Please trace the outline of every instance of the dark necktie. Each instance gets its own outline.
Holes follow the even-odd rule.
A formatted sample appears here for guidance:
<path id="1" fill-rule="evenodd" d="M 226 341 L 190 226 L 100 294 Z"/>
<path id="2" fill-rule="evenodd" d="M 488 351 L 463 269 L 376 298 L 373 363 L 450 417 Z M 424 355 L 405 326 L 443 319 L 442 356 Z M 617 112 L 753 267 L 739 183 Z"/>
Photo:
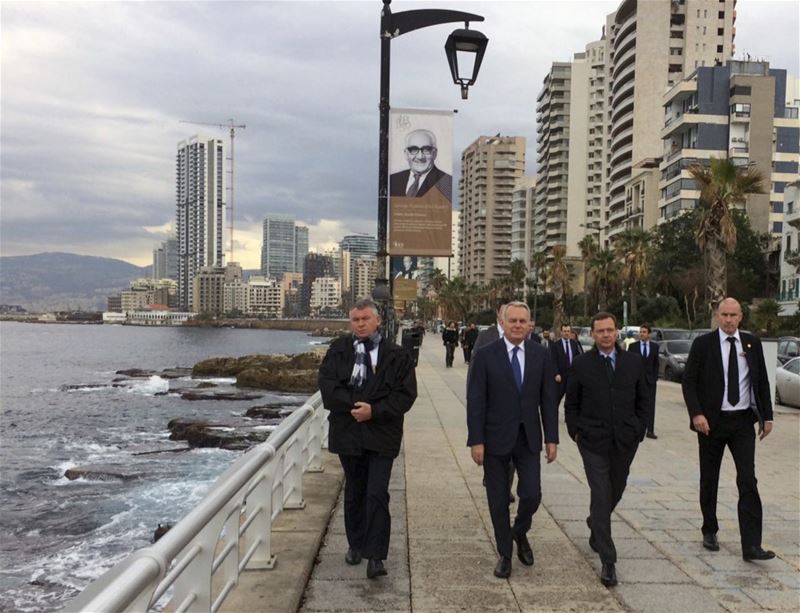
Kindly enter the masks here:
<path id="1" fill-rule="evenodd" d="M 572 366 L 571 365 L 572 358 L 569 340 L 565 340 L 564 343 L 565 352 L 567 359 L 568 365 Z"/>
<path id="2" fill-rule="evenodd" d="M 523 391 L 522 390 L 522 373 L 520 363 L 517 356 L 520 347 L 514 347 L 512 350 L 512 355 L 511 364 L 514 377 L 519 392 Z"/>
<path id="3" fill-rule="evenodd" d="M 736 349 L 736 337 L 730 337 L 727 339 L 730 344 L 730 350 L 728 362 L 728 385 L 727 396 L 729 404 L 734 407 L 738 404 L 740 399 L 739 386 L 739 380 L 738 361 Z"/>
<path id="4" fill-rule="evenodd" d="M 648 357 L 648 346 L 645 342 L 645 344 L 643 344 L 643 357 L 646 358 Z"/>
<path id="5" fill-rule="evenodd" d="M 416 197 L 420 186 L 420 179 L 421 175 L 417 173 L 413 173 L 414 177 L 414 180 L 412 184 L 408 189 L 406 193 L 406 197 Z"/>
<path id="6" fill-rule="evenodd" d="M 606 367 L 606 371 L 609 381 L 609 382 L 613 382 L 614 372 L 614 367 L 613 360 L 609 357 L 604 357 Z"/>

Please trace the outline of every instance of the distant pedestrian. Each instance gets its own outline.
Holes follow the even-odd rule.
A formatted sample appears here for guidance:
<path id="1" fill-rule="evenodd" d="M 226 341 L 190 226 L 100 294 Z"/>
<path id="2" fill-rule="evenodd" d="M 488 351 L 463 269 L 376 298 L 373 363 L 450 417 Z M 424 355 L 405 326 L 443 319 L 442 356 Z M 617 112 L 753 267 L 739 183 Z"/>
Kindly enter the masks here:
<path id="1" fill-rule="evenodd" d="M 479 330 L 474 322 L 471 322 L 468 327 L 464 331 L 464 339 L 462 343 L 462 347 L 464 358 L 466 364 L 470 363 L 472 353 L 479 334 Z"/>
<path id="2" fill-rule="evenodd" d="M 578 342 L 572 338 L 571 327 L 569 323 L 563 323 L 560 329 L 560 338 L 556 341 L 552 342 L 550 346 L 552 358 L 556 367 L 556 371 L 555 380 L 558 385 L 559 397 L 559 403 L 566 392 L 568 382 L 575 357 L 583 352 Z"/>
<path id="3" fill-rule="evenodd" d="M 654 431 L 656 391 L 659 372 L 659 344 L 650 341 L 651 329 L 648 324 L 640 325 L 639 340 L 631 344 L 627 351 L 641 355 L 645 369 L 645 377 L 650 397 L 650 412 L 647 419 L 647 430 L 646 437 L 652 439 L 658 438 Z"/>
<path id="4" fill-rule="evenodd" d="M 732 297 L 720 301 L 717 311 L 719 329 L 696 338 L 691 347 L 682 382 L 683 395 L 691 419 L 690 428 L 698 434 L 700 472 L 700 504 L 703 517 L 703 546 L 710 551 L 719 551 L 717 533 L 719 528 L 716 511 L 720 468 L 726 445 L 730 450 L 736 469 L 736 483 L 738 490 L 738 519 L 743 559 L 747 561 L 773 559 L 775 552 L 762 549 L 762 534 L 763 514 L 754 468 L 755 446 L 754 423 L 758 423 L 759 440 L 763 440 L 773 429 L 773 415 L 770 386 L 762 345 L 758 338 L 738 329 L 742 316 L 741 304 Z"/>
<path id="5" fill-rule="evenodd" d="M 542 333 L 541 344 L 547 349 L 549 349 L 551 343 L 550 332 L 549 328 L 543 328 Z"/>
<path id="6" fill-rule="evenodd" d="M 448 324 L 446 329 L 442 332 L 442 338 L 446 351 L 445 360 L 447 368 L 451 368 L 453 364 L 455 348 L 457 347 L 459 339 L 459 334 L 454 321 L 448 322 Z"/>
<path id="7" fill-rule="evenodd" d="M 368 559 L 366 574 L 371 579 L 387 574 L 383 562 L 388 556 L 391 526 L 388 488 L 394 458 L 398 456 L 403 434 L 404 415 L 412 406 L 418 394 L 412 354 L 384 339 L 378 331 L 380 320 L 377 306 L 370 300 L 360 300 L 350 312 L 351 334 L 334 340 L 320 366 L 319 382 L 324 408 L 329 411 L 329 450 L 338 454 L 345 474 L 344 499 L 344 518 L 348 547 L 345 559 L 347 564 L 358 565 L 364 557 Z"/>
<path id="8" fill-rule="evenodd" d="M 625 489 L 630 468 L 639 443 L 644 437 L 648 398 L 643 365 L 641 358 L 629 352 L 623 352 L 616 344 L 616 318 L 610 313 L 600 312 L 591 319 L 591 332 L 596 346 L 590 351 L 579 355 L 575 358 L 568 384 L 565 403 L 566 426 L 570 437 L 576 442 L 583 461 L 588 484 L 591 492 L 590 514 L 586 521 L 590 531 L 589 545 L 599 555 L 602 565 L 600 580 L 606 586 L 617 585 L 616 566 L 617 554 L 611 533 L 611 515 L 621 498 Z"/>

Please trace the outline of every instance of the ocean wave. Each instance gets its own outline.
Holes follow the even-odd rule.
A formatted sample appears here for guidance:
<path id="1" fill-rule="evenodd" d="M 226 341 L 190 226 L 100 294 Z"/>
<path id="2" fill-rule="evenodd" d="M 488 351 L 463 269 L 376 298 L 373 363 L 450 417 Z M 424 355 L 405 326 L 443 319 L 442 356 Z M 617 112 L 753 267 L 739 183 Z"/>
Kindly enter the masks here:
<path id="1" fill-rule="evenodd" d="M 169 392 L 169 381 L 157 375 L 154 375 L 143 381 L 136 381 L 126 388 L 128 393 L 134 393 L 149 396 L 153 396 L 159 393 L 165 393 Z"/>
<path id="2" fill-rule="evenodd" d="M 236 377 L 196 377 L 189 376 L 185 377 L 181 377 L 176 380 L 182 381 L 198 383 L 202 382 L 207 383 L 213 383 L 219 385 L 231 385 L 235 384 L 237 380 Z"/>

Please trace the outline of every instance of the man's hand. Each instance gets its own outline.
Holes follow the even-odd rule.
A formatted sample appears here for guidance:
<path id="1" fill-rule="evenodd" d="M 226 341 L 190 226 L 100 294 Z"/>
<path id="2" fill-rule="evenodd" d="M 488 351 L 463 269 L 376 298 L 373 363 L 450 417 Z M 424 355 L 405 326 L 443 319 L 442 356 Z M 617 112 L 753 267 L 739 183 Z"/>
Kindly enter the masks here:
<path id="1" fill-rule="evenodd" d="M 470 448 L 473 461 L 479 466 L 483 465 L 485 449 L 483 444 L 476 444 Z"/>
<path id="2" fill-rule="evenodd" d="M 560 374 L 556 374 L 555 376 L 555 380 L 557 383 L 561 383 L 562 381 L 561 375 Z"/>
<path id="3" fill-rule="evenodd" d="M 548 464 L 556 460 L 557 454 L 557 443 L 546 443 L 545 448 L 545 453 Z"/>
<path id="4" fill-rule="evenodd" d="M 710 428 L 707 420 L 704 415 L 697 415 L 692 418 L 692 422 L 695 430 L 703 434 L 708 435 L 710 431 Z"/>
<path id="5" fill-rule="evenodd" d="M 365 402 L 360 401 L 356 402 L 354 407 L 351 411 L 351 414 L 357 422 L 363 422 L 371 419 L 372 415 L 372 408 L 370 404 Z"/>
<path id="6" fill-rule="evenodd" d="M 768 421 L 764 423 L 763 427 L 759 426 L 759 440 L 763 440 L 767 435 L 769 435 L 773 428 L 773 422 Z"/>

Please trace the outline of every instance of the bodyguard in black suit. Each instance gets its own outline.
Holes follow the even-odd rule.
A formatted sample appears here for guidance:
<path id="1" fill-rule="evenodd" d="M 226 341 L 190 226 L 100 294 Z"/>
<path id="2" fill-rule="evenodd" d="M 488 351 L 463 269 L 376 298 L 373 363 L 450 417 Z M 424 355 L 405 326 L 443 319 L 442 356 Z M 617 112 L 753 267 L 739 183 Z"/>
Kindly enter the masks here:
<path id="1" fill-rule="evenodd" d="M 773 416 L 769 383 L 761 342 L 755 336 L 737 330 L 742 318 L 741 305 L 731 297 L 720 302 L 717 313 L 720 328 L 695 339 L 690 350 L 682 384 L 683 395 L 691 419 L 690 428 L 698 433 L 700 472 L 700 504 L 703 516 L 703 546 L 712 551 L 718 551 L 716 507 L 720 467 L 726 445 L 730 450 L 737 470 L 738 506 L 738 519 L 743 557 L 746 561 L 771 559 L 776 554 L 762 549 L 762 509 L 754 468 L 755 440 L 754 423 L 759 423 L 759 438 L 763 440 L 771 431 Z"/>
<path id="2" fill-rule="evenodd" d="M 651 330 L 650 325 L 644 324 L 640 326 L 639 336 L 639 340 L 631 344 L 627 351 L 640 354 L 644 364 L 645 378 L 650 396 L 649 403 L 651 410 L 647 418 L 647 438 L 657 439 L 654 429 L 655 403 L 658 376 L 659 374 L 659 345 L 650 340 Z"/>
<path id="3" fill-rule="evenodd" d="M 548 464 L 556 459 L 558 439 L 558 417 L 553 365 L 545 349 L 527 338 L 530 315 L 527 304 L 513 301 L 506 306 L 503 325 L 504 337 L 484 347 L 473 356 L 468 382 L 467 407 L 468 442 L 473 460 L 484 468 L 487 497 L 494 530 L 499 560 L 493 574 L 501 578 L 510 577 L 513 542 L 517 543 L 517 556 L 524 565 L 533 565 L 534 557 L 527 535 L 533 515 L 541 502 L 540 453 L 544 439 Z M 519 502 L 513 528 L 510 522 L 508 502 L 508 469 L 512 458 L 518 474 L 517 494 Z"/>
<path id="4" fill-rule="evenodd" d="M 380 321 L 376 305 L 369 299 L 356 303 L 350 313 L 352 335 L 341 337 L 332 343 L 320 367 L 319 382 L 324 408 L 329 411 L 329 450 L 339 455 L 345 474 L 344 519 L 349 548 L 344 561 L 355 566 L 364 558 L 368 558 L 367 575 L 370 579 L 387 574 L 383 564 L 388 554 L 391 524 L 388 487 L 394 458 L 398 455 L 402 439 L 404 416 L 416 400 L 417 390 L 413 360 L 409 352 L 381 338 L 378 328 Z"/>
<path id="5" fill-rule="evenodd" d="M 572 338 L 572 332 L 570 324 L 566 323 L 561 325 L 560 336 L 558 340 L 550 342 L 550 349 L 556 368 L 556 373 L 555 380 L 558 385 L 559 401 L 560 402 L 566 391 L 572 365 L 576 356 L 580 355 L 583 351 L 578 341 Z"/>
<path id="6" fill-rule="evenodd" d="M 616 345 L 617 326 L 615 316 L 601 311 L 592 318 L 592 335 L 595 341 L 594 349 L 577 357 L 574 361 L 566 395 L 565 416 L 569 436 L 578 443 L 591 493 L 590 512 L 587 522 L 590 529 L 590 545 L 602 561 L 601 582 L 607 586 L 617 585 L 615 566 L 617 555 L 611 533 L 611 514 L 621 498 L 625 488 L 631 464 L 638 446 L 645 433 L 645 420 L 648 413 L 648 396 L 642 359 L 633 353 L 621 351 Z"/>

